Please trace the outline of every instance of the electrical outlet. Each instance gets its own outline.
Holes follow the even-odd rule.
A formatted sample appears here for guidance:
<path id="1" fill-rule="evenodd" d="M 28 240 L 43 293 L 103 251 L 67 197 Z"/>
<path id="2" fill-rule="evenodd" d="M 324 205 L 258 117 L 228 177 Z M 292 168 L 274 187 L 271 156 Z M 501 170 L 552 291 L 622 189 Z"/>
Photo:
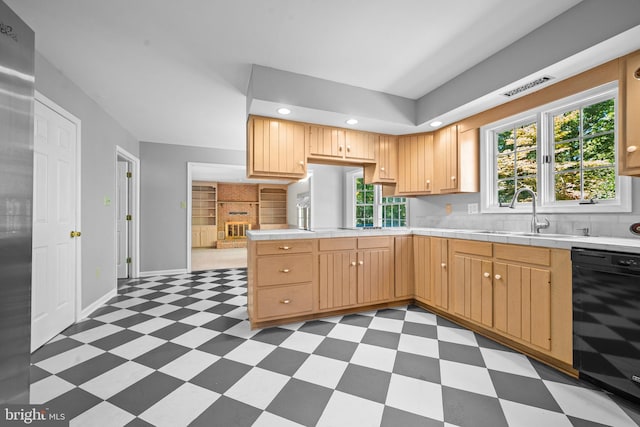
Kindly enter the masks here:
<path id="1" fill-rule="evenodd" d="M 111 201 L 110 197 L 106 196 L 104 196 L 104 206 L 109 206 L 111 205 Z"/>
<path id="2" fill-rule="evenodd" d="M 448 202 L 445 206 L 445 209 L 446 215 L 450 215 L 452 212 L 452 205 L 449 203 Z"/>
<path id="3" fill-rule="evenodd" d="M 470 203 L 467 205 L 468 209 L 468 214 L 478 214 L 479 210 L 478 209 L 478 204 L 476 203 Z"/>

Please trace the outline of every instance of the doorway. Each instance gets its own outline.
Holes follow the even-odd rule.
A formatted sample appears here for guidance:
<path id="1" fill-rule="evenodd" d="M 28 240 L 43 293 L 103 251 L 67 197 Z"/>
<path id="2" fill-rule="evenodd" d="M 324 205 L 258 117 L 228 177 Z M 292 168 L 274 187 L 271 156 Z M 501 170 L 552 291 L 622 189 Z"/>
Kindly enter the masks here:
<path id="1" fill-rule="evenodd" d="M 139 217 L 139 159 L 117 145 L 116 150 L 116 201 L 115 205 L 116 215 L 116 267 L 118 280 L 122 279 L 137 278 L 139 274 Z"/>
<path id="2" fill-rule="evenodd" d="M 80 153 L 81 123 L 79 119 L 36 91 L 34 107 L 34 169 L 33 192 L 32 287 L 31 322 L 31 352 L 35 350 L 79 319 L 80 310 L 80 291 L 81 287 L 80 260 L 81 249 L 80 214 Z"/>

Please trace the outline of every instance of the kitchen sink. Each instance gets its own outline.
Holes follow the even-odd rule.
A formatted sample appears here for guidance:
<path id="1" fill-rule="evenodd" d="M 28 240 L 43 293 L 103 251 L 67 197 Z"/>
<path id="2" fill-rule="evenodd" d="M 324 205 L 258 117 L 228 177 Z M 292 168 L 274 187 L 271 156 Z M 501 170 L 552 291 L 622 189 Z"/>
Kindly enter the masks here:
<path id="1" fill-rule="evenodd" d="M 465 232 L 471 233 L 490 234 L 494 235 L 515 236 L 540 237 L 538 238 L 566 238 L 587 237 L 585 236 L 571 235 L 565 234 L 543 233 L 520 232 L 518 231 L 508 231 L 486 230 L 470 230 Z"/>

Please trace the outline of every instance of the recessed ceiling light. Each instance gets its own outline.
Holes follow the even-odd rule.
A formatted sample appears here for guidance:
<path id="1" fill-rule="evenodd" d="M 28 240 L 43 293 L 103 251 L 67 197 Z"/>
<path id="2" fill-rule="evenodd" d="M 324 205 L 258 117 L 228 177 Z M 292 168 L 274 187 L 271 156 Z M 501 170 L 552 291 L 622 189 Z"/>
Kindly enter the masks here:
<path id="1" fill-rule="evenodd" d="M 430 123 L 430 126 L 433 127 L 437 127 L 441 125 L 442 125 L 442 121 L 434 121 Z"/>
<path id="2" fill-rule="evenodd" d="M 291 110 L 287 108 L 283 107 L 279 108 L 278 108 L 277 112 L 280 114 L 285 115 L 287 115 L 291 113 Z"/>
<path id="3" fill-rule="evenodd" d="M 354 125 L 358 123 L 358 120 L 353 118 L 349 118 L 351 119 L 346 120 L 346 123 L 350 125 Z"/>

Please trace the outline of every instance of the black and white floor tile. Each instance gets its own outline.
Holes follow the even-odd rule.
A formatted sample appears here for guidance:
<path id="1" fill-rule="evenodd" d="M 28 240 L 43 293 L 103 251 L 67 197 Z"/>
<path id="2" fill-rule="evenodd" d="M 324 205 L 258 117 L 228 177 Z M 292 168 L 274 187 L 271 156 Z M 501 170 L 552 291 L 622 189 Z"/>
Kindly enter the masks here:
<path id="1" fill-rule="evenodd" d="M 172 276 L 160 276 L 121 283 L 118 296 L 32 354 L 31 401 L 65 413 L 72 426 L 255 426 L 259 427 L 296 426 L 489 426 L 635 426 L 640 424 L 640 408 L 611 396 L 590 385 L 567 376 L 415 306 L 366 312 L 251 331 L 246 312 L 246 269 L 230 269 Z"/>

